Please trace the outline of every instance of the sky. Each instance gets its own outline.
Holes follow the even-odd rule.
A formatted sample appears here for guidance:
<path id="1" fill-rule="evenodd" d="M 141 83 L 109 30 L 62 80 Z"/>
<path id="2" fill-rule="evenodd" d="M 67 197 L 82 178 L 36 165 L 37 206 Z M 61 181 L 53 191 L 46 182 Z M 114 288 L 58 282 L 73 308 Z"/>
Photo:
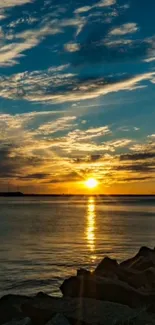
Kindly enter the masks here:
<path id="1" fill-rule="evenodd" d="M 2 0 L 0 4 L 0 191 L 13 190 L 20 190 L 26 193 L 89 193 L 84 182 L 91 176 L 100 182 L 94 193 L 113 194 L 155 194 L 155 27 L 154 20 L 155 4 L 154 0 L 9 0 Z"/>

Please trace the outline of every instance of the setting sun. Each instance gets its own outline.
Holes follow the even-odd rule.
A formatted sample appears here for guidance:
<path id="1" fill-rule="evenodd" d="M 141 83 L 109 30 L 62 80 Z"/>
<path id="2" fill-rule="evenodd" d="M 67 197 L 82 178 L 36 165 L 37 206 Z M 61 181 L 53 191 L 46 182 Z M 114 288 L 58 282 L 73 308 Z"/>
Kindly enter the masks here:
<path id="1" fill-rule="evenodd" d="M 89 178 L 89 179 L 85 181 L 86 188 L 87 187 L 91 189 L 95 188 L 96 186 L 97 188 L 98 182 L 95 178 Z"/>

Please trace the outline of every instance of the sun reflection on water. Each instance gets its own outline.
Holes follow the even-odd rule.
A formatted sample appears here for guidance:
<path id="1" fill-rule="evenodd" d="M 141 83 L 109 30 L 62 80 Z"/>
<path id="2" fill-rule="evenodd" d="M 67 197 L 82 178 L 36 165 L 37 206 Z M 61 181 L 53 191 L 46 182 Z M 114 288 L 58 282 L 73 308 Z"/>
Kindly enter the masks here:
<path id="1" fill-rule="evenodd" d="M 87 230 L 86 228 L 87 244 L 88 245 L 90 252 L 91 250 L 91 259 L 93 262 L 96 258 L 95 253 L 95 225 L 96 211 L 95 207 L 96 208 L 95 198 L 93 197 L 89 197 L 87 205 Z"/>

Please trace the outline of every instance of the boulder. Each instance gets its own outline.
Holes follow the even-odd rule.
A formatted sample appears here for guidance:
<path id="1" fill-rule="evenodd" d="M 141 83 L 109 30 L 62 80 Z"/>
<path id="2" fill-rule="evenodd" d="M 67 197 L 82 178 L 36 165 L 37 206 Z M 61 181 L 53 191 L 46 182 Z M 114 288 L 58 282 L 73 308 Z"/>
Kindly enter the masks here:
<path id="1" fill-rule="evenodd" d="M 136 289 L 142 289 L 147 291 L 152 289 L 153 291 L 154 287 L 154 283 L 155 277 L 154 278 L 155 273 L 154 272 L 155 270 L 151 268 L 147 269 L 143 271 L 139 271 L 132 269 L 128 269 L 120 267 L 119 267 L 115 270 L 115 274 L 117 277 L 117 279 L 123 282 Z"/>
<path id="2" fill-rule="evenodd" d="M 132 260 L 132 268 L 130 267 L 124 267 L 122 263 L 119 265 L 116 260 L 105 257 L 98 265 L 93 273 L 93 275 L 97 276 L 101 276 L 113 279 L 113 280 L 117 280 L 117 279 L 127 284 L 136 289 L 142 289 L 148 291 L 154 290 L 155 286 L 155 270 L 153 261 L 148 257 L 148 252 L 150 255 L 150 249 L 144 248 L 142 248 L 139 253 L 144 255 L 142 256 L 138 256 L 134 262 Z M 89 275 L 86 272 L 85 276 Z M 151 249 L 151 253 L 152 255 L 152 251 Z M 154 255 L 154 250 L 153 253 Z"/>
<path id="3" fill-rule="evenodd" d="M 62 293 L 65 297 L 81 297 L 94 298 L 99 300 L 108 301 L 112 302 L 119 303 L 130 306 L 130 307 L 135 308 L 149 304 L 151 300 L 151 302 L 155 302 L 155 295 L 145 294 L 137 290 L 123 282 L 118 280 L 116 281 L 107 278 L 95 276 L 94 275 L 85 278 L 81 277 L 71 277 L 63 282 L 60 288 Z"/>
<path id="4" fill-rule="evenodd" d="M 55 316 L 51 317 L 46 324 L 51 325 L 56 322 L 67 325 L 66 320 L 72 325 L 91 325 L 96 324 L 100 325 L 107 324 L 105 325 L 124 324 L 131 324 L 126 322 L 132 321 L 133 325 L 134 324 L 138 325 L 155 324 L 155 316 L 147 313 L 142 309 L 132 309 L 127 306 L 115 303 L 109 302 L 100 301 L 95 299 L 83 298 L 78 299 L 76 298 L 67 299 L 65 298 L 59 298 L 49 297 L 47 305 L 45 303 L 45 299 L 42 305 L 42 309 L 44 306 L 44 310 L 40 309 L 39 313 L 44 312 L 44 316 L 46 312 L 49 318 L 51 311 L 55 312 Z M 31 307 L 39 307 L 34 299 Z M 133 322 L 136 320 L 136 323 Z"/>
<path id="5" fill-rule="evenodd" d="M 67 319 L 64 315 L 60 314 L 56 314 L 47 324 L 48 325 L 70 325 L 69 321 Z"/>
<path id="6" fill-rule="evenodd" d="M 81 268 L 77 270 L 77 276 L 86 276 L 91 275 L 91 272 L 85 269 Z"/>
<path id="7" fill-rule="evenodd" d="M 23 318 L 25 319 L 17 320 L 13 320 L 9 322 L 4 324 L 5 325 L 30 325 L 31 323 L 31 322 L 30 318 Z"/>
<path id="8" fill-rule="evenodd" d="M 54 312 L 52 311 L 52 307 L 49 311 L 49 309 L 38 308 L 34 306 L 32 305 L 34 304 L 22 304 L 21 307 L 23 314 L 31 319 L 33 325 L 41 325 L 45 324 L 54 316 Z"/>
<path id="9" fill-rule="evenodd" d="M 119 266 L 116 260 L 112 259 L 108 257 L 105 257 L 98 265 L 95 270 L 94 273 L 94 274 L 98 275 L 107 274 L 107 275 L 111 273 L 114 274 Z"/>
<path id="10" fill-rule="evenodd" d="M 21 310 L 21 307 L 20 307 L 22 303 L 30 302 L 31 300 L 32 299 L 26 296 L 16 295 L 6 295 L 0 299 L 0 324 L 3 324 L 9 322 L 13 319 L 19 320 L 25 317 Z"/>
<path id="11" fill-rule="evenodd" d="M 134 257 L 124 261 L 121 263 L 119 264 L 123 267 L 127 268 L 131 268 L 139 270 L 144 270 L 153 266 L 155 266 L 155 250 L 147 247 L 141 247 L 139 251 Z"/>

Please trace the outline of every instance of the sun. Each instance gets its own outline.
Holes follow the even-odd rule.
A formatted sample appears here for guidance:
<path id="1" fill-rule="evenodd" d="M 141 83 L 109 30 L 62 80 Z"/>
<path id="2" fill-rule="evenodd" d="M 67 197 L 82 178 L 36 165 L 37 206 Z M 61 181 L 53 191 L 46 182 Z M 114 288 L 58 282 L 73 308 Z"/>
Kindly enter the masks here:
<path id="1" fill-rule="evenodd" d="M 94 178 L 90 178 L 86 180 L 85 183 L 86 187 L 90 189 L 96 188 L 98 184 L 98 181 Z"/>

